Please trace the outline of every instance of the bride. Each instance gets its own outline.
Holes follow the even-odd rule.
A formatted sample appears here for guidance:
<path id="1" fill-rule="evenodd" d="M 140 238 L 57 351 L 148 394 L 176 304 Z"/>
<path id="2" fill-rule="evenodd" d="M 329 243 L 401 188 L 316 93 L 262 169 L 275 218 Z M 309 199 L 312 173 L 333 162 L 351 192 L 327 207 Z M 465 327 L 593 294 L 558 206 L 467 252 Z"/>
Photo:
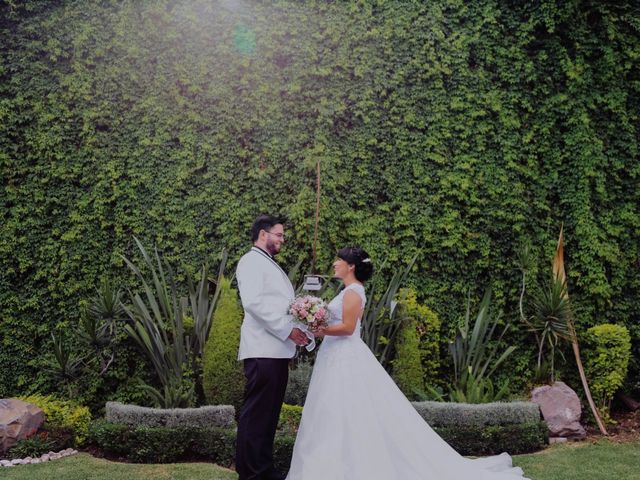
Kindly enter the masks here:
<path id="1" fill-rule="evenodd" d="M 512 467 L 510 456 L 505 453 L 489 458 L 469 459 L 461 456 L 432 430 L 398 388 L 360 337 L 360 320 L 366 300 L 363 284 L 373 273 L 372 261 L 364 250 L 356 247 L 349 247 L 339 250 L 334 264 L 335 276 L 343 280 L 345 287 L 329 304 L 331 318 L 327 327 L 315 335 L 325 337 L 318 352 L 293 453 L 288 480 L 526 480 L 520 467 Z"/>

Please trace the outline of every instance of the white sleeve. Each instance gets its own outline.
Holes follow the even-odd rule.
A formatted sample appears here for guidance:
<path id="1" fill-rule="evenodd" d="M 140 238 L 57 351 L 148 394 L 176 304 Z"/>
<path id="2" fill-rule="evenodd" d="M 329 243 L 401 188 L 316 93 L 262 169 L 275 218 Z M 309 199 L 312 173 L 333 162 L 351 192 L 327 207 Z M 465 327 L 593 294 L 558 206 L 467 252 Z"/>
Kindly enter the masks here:
<path id="1" fill-rule="evenodd" d="M 236 276 L 243 309 L 248 313 L 256 320 L 271 334 L 283 341 L 286 341 L 294 327 L 293 317 L 287 314 L 286 310 L 282 312 L 282 306 L 268 299 L 265 294 L 265 283 L 264 272 L 259 268 L 249 262 L 241 260 L 238 264 L 236 272 Z"/>

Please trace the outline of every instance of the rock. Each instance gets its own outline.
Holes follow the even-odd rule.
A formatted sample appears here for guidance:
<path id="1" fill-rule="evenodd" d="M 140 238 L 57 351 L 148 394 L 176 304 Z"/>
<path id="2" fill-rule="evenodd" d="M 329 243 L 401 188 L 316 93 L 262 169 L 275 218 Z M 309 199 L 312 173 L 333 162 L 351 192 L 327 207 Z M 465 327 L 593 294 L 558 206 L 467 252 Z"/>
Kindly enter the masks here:
<path id="1" fill-rule="evenodd" d="M 44 422 L 44 414 L 42 410 L 35 406 L 17 399 L 2 399 L 0 402 L 0 450 L 5 452 L 15 445 L 17 441 L 23 439 L 36 432 Z"/>
<path id="2" fill-rule="evenodd" d="M 43 454 L 40 458 L 40 459 L 42 462 L 46 462 L 50 460 L 50 455 L 48 454 Z"/>
<path id="3" fill-rule="evenodd" d="M 586 431 L 579 422 L 581 415 L 581 406 L 580 401 L 576 393 L 563 382 L 555 382 L 552 386 L 547 385 L 539 387 L 533 390 L 531 401 L 539 405 L 544 419 L 547 423 L 549 428 L 550 437 L 561 437 L 573 439 L 582 439 L 586 437 Z"/>
<path id="4" fill-rule="evenodd" d="M 41 463 L 41 459 L 39 458 L 35 458 L 33 459 L 28 463 L 33 464 L 37 464 Z"/>
<path id="5" fill-rule="evenodd" d="M 0 460 L 0 465 L 4 467 L 9 466 L 10 466 L 11 462 L 8 460 Z"/>
<path id="6" fill-rule="evenodd" d="M 567 438 L 563 437 L 551 437 L 549 438 L 549 442 L 550 444 L 559 443 L 565 443 L 569 440 Z"/>
<path id="7" fill-rule="evenodd" d="M 11 464 L 14 465 L 20 465 L 24 462 L 23 461 L 22 459 L 15 459 L 11 461 Z"/>

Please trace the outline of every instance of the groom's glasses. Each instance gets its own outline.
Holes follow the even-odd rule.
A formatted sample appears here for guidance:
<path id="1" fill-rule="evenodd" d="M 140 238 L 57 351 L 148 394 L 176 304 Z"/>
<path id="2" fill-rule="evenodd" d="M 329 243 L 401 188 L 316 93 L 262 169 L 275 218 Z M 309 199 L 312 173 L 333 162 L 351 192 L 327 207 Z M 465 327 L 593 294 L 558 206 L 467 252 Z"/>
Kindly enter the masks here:
<path id="1" fill-rule="evenodd" d="M 285 238 L 283 233 L 273 233 L 265 230 L 266 233 L 273 235 L 281 239 L 282 241 Z"/>

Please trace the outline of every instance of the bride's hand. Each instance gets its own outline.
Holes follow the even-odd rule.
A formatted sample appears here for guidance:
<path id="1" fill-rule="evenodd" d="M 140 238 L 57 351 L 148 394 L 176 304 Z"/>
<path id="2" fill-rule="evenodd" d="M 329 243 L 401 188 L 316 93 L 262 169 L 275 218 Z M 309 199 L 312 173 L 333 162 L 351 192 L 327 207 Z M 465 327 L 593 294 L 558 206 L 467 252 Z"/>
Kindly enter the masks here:
<path id="1" fill-rule="evenodd" d="M 314 335 L 317 338 L 321 338 L 325 335 L 325 331 L 326 327 L 318 327 L 320 328 L 312 329 L 311 331 Z"/>

